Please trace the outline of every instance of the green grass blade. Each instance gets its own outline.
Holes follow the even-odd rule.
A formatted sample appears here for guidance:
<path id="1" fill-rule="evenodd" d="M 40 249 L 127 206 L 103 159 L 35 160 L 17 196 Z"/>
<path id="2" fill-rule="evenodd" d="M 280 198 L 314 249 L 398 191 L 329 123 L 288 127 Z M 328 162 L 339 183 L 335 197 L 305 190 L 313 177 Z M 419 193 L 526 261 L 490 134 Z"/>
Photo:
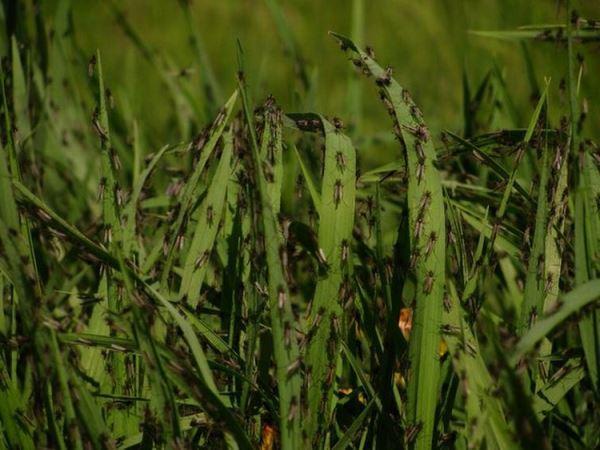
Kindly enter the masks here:
<path id="1" fill-rule="evenodd" d="M 338 297 L 344 278 L 348 276 L 351 253 L 350 244 L 355 212 L 356 156 L 352 141 L 333 124 L 319 116 L 315 116 L 321 122 L 325 136 L 325 155 L 319 214 L 318 245 L 323 252 L 328 265 L 327 273 L 317 283 L 312 303 L 309 324 L 311 337 L 308 342 L 306 362 L 311 374 L 311 382 L 308 388 L 308 401 L 309 415 L 308 434 L 311 441 L 317 446 L 324 436 L 331 419 L 331 404 L 337 360 L 337 343 L 341 337 L 341 325 L 344 313 L 343 307 L 347 299 Z"/>
<path id="2" fill-rule="evenodd" d="M 191 175 L 185 184 L 181 198 L 177 207 L 177 216 L 166 237 L 167 241 L 167 252 L 165 262 L 163 267 L 161 280 L 163 287 L 167 288 L 167 283 L 175 257 L 176 246 L 177 238 L 184 235 L 184 226 L 190 215 L 192 207 L 200 192 L 201 187 L 200 184 L 202 174 L 207 163 L 221 137 L 230 118 L 237 99 L 237 89 L 228 100 L 225 105 L 217 115 L 210 128 L 200 136 L 200 140 L 194 144 L 196 152 L 200 152 L 200 159 L 196 164 Z"/>
<path id="3" fill-rule="evenodd" d="M 549 334 L 559 325 L 576 312 L 600 298 L 600 279 L 596 279 L 585 283 L 575 288 L 567 294 L 561 295 L 554 305 L 550 306 L 547 311 L 545 317 L 539 319 L 537 323 L 519 340 L 510 359 L 511 363 L 515 364 L 524 356 L 533 349 L 538 342 Z"/>
<path id="4" fill-rule="evenodd" d="M 398 85 L 389 72 L 383 69 L 365 52 L 357 48 L 353 42 L 339 35 L 334 34 L 344 47 L 351 49 L 381 88 L 381 94 L 392 118 L 397 136 L 404 154 L 408 173 L 408 184 L 407 201 L 408 205 L 411 249 L 416 258 L 414 270 L 416 281 L 416 292 L 414 316 L 409 349 L 410 365 L 408 376 L 408 423 L 421 429 L 410 446 L 417 449 L 427 449 L 433 447 L 433 439 L 440 372 L 437 353 L 440 340 L 440 328 L 445 275 L 445 230 L 444 207 L 440 176 L 434 164 L 437 156 L 427 129 L 416 106 L 407 91 Z"/>
<path id="5" fill-rule="evenodd" d="M 233 149 L 233 140 L 231 132 L 226 132 L 224 136 L 224 147 L 218 165 L 207 194 L 197 213 L 198 220 L 191 243 L 183 264 L 183 270 L 178 299 L 187 298 L 187 302 L 193 307 L 198 304 L 200 289 L 204 280 L 217 233 L 219 229 L 225 201 L 227 182 L 231 174 L 231 160 Z"/>
<path id="6" fill-rule="evenodd" d="M 317 188 L 313 178 L 308 168 L 302 159 L 298 150 L 296 146 L 293 146 L 293 149 L 298 161 L 310 195 L 316 210 L 320 210 L 321 206 L 321 197 L 320 193 Z"/>
<path id="7" fill-rule="evenodd" d="M 268 279 L 268 307 L 271 320 L 271 325 L 276 372 L 277 387 L 279 393 L 280 433 L 282 450 L 291 450 L 302 447 L 302 438 L 300 434 L 300 426 L 301 376 L 299 370 L 288 371 L 293 364 L 297 364 L 299 355 L 296 339 L 290 336 L 294 319 L 289 293 L 280 257 L 283 242 L 281 233 L 277 227 L 278 222 L 271 208 L 272 202 L 268 195 L 268 187 L 262 164 L 249 102 L 246 91 L 241 68 L 241 75 L 238 79 L 244 108 L 244 112 L 250 131 L 251 146 L 260 200 L 260 209 L 264 238 L 264 245 L 266 256 Z"/>

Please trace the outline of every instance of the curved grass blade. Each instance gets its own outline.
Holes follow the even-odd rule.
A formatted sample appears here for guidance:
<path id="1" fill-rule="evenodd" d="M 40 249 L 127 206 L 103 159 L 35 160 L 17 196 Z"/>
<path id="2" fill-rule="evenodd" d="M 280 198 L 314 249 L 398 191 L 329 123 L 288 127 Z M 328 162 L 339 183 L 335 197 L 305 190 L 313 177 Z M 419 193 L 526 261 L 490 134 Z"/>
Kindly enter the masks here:
<path id="1" fill-rule="evenodd" d="M 529 329 L 518 342 L 510 358 L 510 362 L 514 365 L 529 352 L 534 349 L 535 345 L 555 329 L 559 325 L 572 315 L 600 298 L 600 279 L 595 279 L 578 286 L 568 293 L 561 295 L 554 305 L 551 305 L 546 312 L 546 316 L 538 320 L 534 326 Z"/>
<path id="2" fill-rule="evenodd" d="M 544 416 L 551 412 L 572 388 L 578 385 L 585 375 L 585 371 L 580 360 L 570 360 L 558 369 L 545 386 L 542 387 L 534 399 L 533 408 L 539 420 L 543 420 Z"/>
<path id="3" fill-rule="evenodd" d="M 410 233 L 410 248 L 414 261 L 414 272 L 416 279 L 416 294 L 413 324 L 409 346 L 410 364 L 408 375 L 408 423 L 420 430 L 410 444 L 410 448 L 427 449 L 432 448 L 440 372 L 437 352 L 440 340 L 440 328 L 445 275 L 445 231 L 444 204 L 440 176 L 434 164 L 436 157 L 435 150 L 419 110 L 408 94 L 391 76 L 391 71 L 382 69 L 367 53 L 357 48 L 353 42 L 342 36 L 332 33 L 342 47 L 353 51 L 359 64 L 373 77 L 380 88 L 380 94 L 394 122 L 394 131 L 403 151 L 408 174 L 408 188 L 407 197 Z"/>

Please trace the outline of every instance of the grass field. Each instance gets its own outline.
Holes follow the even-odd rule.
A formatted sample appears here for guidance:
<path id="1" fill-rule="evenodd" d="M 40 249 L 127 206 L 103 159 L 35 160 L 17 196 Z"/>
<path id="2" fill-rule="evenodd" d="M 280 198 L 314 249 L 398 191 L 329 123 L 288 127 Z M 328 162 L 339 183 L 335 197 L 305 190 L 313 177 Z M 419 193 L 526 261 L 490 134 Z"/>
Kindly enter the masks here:
<path id="1" fill-rule="evenodd" d="M 598 47 L 600 35 L 600 7 L 593 2 L 453 1 L 248 1 L 132 0 L 128 1 L 1 0 L 0 15 L 0 449 L 373 449 L 588 449 L 600 447 L 600 186 Z"/>

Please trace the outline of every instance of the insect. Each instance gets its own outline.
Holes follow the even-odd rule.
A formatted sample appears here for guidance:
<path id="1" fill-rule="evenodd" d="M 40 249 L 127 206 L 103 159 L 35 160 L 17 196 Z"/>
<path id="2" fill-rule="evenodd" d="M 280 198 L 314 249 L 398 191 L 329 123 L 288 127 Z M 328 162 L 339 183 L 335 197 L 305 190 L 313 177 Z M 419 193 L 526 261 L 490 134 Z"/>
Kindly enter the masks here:
<path id="1" fill-rule="evenodd" d="M 338 297 L 341 301 L 345 301 L 348 296 L 349 292 L 349 288 L 347 280 L 345 280 L 345 281 L 341 283 L 338 292 Z"/>
<path id="2" fill-rule="evenodd" d="M 213 225 L 214 216 L 213 211 L 213 207 L 210 205 L 209 205 L 206 210 L 206 217 L 208 225 L 211 226 Z"/>
<path id="3" fill-rule="evenodd" d="M 344 125 L 342 121 L 338 117 L 334 117 L 332 120 L 333 126 L 334 124 L 335 130 L 336 132 L 340 132 L 344 127 Z"/>
<path id="4" fill-rule="evenodd" d="M 415 120 L 420 121 L 423 119 L 422 113 L 420 109 L 414 104 L 413 103 L 410 107 L 410 111 L 411 115 Z"/>
<path id="5" fill-rule="evenodd" d="M 464 349 L 468 355 L 472 356 L 472 357 L 476 356 L 476 354 L 477 352 L 475 347 L 472 342 L 468 341 L 466 341 L 464 345 Z"/>
<path id="6" fill-rule="evenodd" d="M 303 177 L 299 174 L 297 177 L 295 187 L 296 198 L 301 199 L 303 195 L 304 181 Z"/>
<path id="7" fill-rule="evenodd" d="M 259 294 L 263 297 L 268 297 L 268 293 L 265 287 L 261 286 L 257 280 L 254 285 Z"/>
<path id="8" fill-rule="evenodd" d="M 405 430 L 405 438 L 407 443 L 409 443 L 413 442 L 420 431 L 421 431 L 422 427 L 422 423 L 418 422 L 420 423 L 408 425 Z"/>
<path id="9" fill-rule="evenodd" d="M 194 266 L 196 270 L 200 268 L 202 266 L 208 261 L 209 257 L 209 253 L 208 251 L 204 251 L 195 261 Z"/>
<path id="10" fill-rule="evenodd" d="M 333 198 L 336 209 L 338 207 L 343 197 L 343 186 L 341 180 L 337 179 L 334 185 L 334 186 Z"/>
<path id="11" fill-rule="evenodd" d="M 283 286 L 279 286 L 278 291 L 278 306 L 280 310 L 283 309 L 287 300 L 287 295 Z"/>
<path id="12" fill-rule="evenodd" d="M 340 171 L 344 171 L 346 167 L 346 159 L 345 155 L 341 152 L 338 151 L 336 154 L 335 159 L 336 157 L 336 162 L 337 166 Z"/>
<path id="13" fill-rule="evenodd" d="M 297 400 L 295 396 L 293 396 L 290 402 L 289 411 L 287 418 L 288 421 L 292 421 L 296 415 L 297 414 L 298 406 Z"/>
<path id="14" fill-rule="evenodd" d="M 289 348 L 291 344 L 291 328 L 290 323 L 286 321 L 284 325 L 284 343 L 286 348 Z"/>
<path id="15" fill-rule="evenodd" d="M 94 75 L 95 68 L 97 63 L 96 55 L 93 55 L 90 59 L 88 63 L 88 76 L 91 77 Z"/>
<path id="16" fill-rule="evenodd" d="M 115 171 L 119 171 L 122 167 L 120 159 L 114 147 L 110 147 L 110 155 L 112 164 Z"/>
<path id="17" fill-rule="evenodd" d="M 125 194 L 124 190 L 120 188 L 117 188 L 116 191 L 116 197 L 117 205 L 120 207 L 122 207 L 124 202 Z"/>
<path id="18" fill-rule="evenodd" d="M 422 216 L 424 215 L 431 202 L 431 193 L 430 191 L 426 191 L 423 195 L 420 201 L 419 208 L 419 215 Z"/>
<path id="19" fill-rule="evenodd" d="M 392 68 L 388 66 L 385 70 L 384 74 L 377 78 L 376 80 L 376 84 L 381 87 L 385 86 L 389 86 L 391 83 L 392 72 Z"/>
<path id="20" fill-rule="evenodd" d="M 414 127 L 405 126 L 406 129 L 410 132 L 419 140 L 423 142 L 424 142 L 428 141 L 429 137 L 429 132 L 425 126 L 423 125 L 417 125 Z"/>
<path id="21" fill-rule="evenodd" d="M 544 286 L 544 290 L 547 292 L 549 292 L 552 290 L 552 286 L 554 286 L 554 279 L 551 273 L 549 273 L 546 277 L 546 282 Z"/>
<path id="22" fill-rule="evenodd" d="M 367 46 L 365 50 L 368 57 L 372 59 L 375 59 L 375 53 L 371 46 Z"/>
<path id="23" fill-rule="evenodd" d="M 341 245 L 341 257 L 342 263 L 346 263 L 348 259 L 349 252 L 349 248 L 348 241 L 345 239 L 343 239 Z"/>
<path id="24" fill-rule="evenodd" d="M 443 305 L 446 312 L 448 313 L 451 311 L 452 307 L 452 302 L 448 294 L 445 294 L 443 298 Z"/>
<path id="25" fill-rule="evenodd" d="M 422 216 L 423 215 L 419 215 L 416 220 L 415 222 L 414 229 L 414 236 L 415 240 L 418 240 L 422 232 L 424 224 L 424 220 Z"/>
<path id="26" fill-rule="evenodd" d="M 100 124 L 98 118 L 98 113 L 96 109 L 93 116 L 92 123 L 94 127 L 102 142 L 107 141 L 109 137 L 107 132 Z"/>
<path id="27" fill-rule="evenodd" d="M 421 142 L 419 141 L 418 140 L 415 144 L 415 150 L 416 150 L 419 161 L 424 161 L 425 159 L 425 155 L 423 146 Z"/>
<path id="28" fill-rule="evenodd" d="M 395 111 L 392 103 L 385 95 L 384 91 L 381 91 L 382 95 L 380 97 L 384 104 L 389 115 L 393 117 L 395 116 Z"/>
<path id="29" fill-rule="evenodd" d="M 298 119 L 296 122 L 297 125 L 301 128 L 308 128 L 309 126 L 309 121 L 305 119 Z"/>
<path id="30" fill-rule="evenodd" d="M 538 256 L 538 265 L 537 272 L 538 280 L 544 279 L 543 278 L 545 263 L 545 258 L 543 254 Z"/>
<path id="31" fill-rule="evenodd" d="M 460 333 L 460 329 L 458 326 L 454 326 L 449 324 L 444 324 L 441 326 L 441 330 L 442 334 L 451 335 L 459 335 Z"/>
<path id="32" fill-rule="evenodd" d="M 286 374 L 288 377 L 293 375 L 294 374 L 300 369 L 302 362 L 301 358 L 297 358 L 297 359 L 291 362 L 286 369 Z"/>
<path id="33" fill-rule="evenodd" d="M 329 386 L 330 385 L 333 383 L 335 375 L 335 366 L 330 366 L 328 369 L 325 381 L 325 384 Z"/>
<path id="34" fill-rule="evenodd" d="M 416 175 L 417 183 L 420 184 L 422 180 L 424 173 L 425 165 L 424 167 L 424 162 L 419 161 L 417 165 Z"/>
<path id="35" fill-rule="evenodd" d="M 112 240 L 112 229 L 110 225 L 106 225 L 104 231 L 104 240 L 106 243 L 110 243 Z"/>
<path id="36" fill-rule="evenodd" d="M 114 101 L 114 97 L 110 89 L 106 87 L 105 92 L 105 96 L 111 110 L 114 109 L 115 104 Z"/>
<path id="37" fill-rule="evenodd" d="M 39 219 L 43 222 L 50 222 L 52 219 L 52 217 L 44 210 L 40 208 L 37 208 L 35 211 L 36 214 Z"/>
<path id="38" fill-rule="evenodd" d="M 428 257 L 431 253 L 432 252 L 436 242 L 437 242 L 437 234 L 435 231 L 431 231 L 426 246 L 425 253 L 425 257 Z"/>
<path id="39" fill-rule="evenodd" d="M 272 166 L 266 161 L 264 161 L 262 165 L 265 178 L 268 183 L 273 183 L 274 181 L 274 174 Z"/>
<path id="40" fill-rule="evenodd" d="M 409 264 L 410 269 L 414 269 L 416 266 L 420 254 L 419 250 L 415 248 L 411 254 L 411 256 Z"/>
<path id="41" fill-rule="evenodd" d="M 434 274 L 432 270 L 428 271 L 423 282 L 423 293 L 426 294 L 430 294 L 432 290 L 434 281 Z"/>

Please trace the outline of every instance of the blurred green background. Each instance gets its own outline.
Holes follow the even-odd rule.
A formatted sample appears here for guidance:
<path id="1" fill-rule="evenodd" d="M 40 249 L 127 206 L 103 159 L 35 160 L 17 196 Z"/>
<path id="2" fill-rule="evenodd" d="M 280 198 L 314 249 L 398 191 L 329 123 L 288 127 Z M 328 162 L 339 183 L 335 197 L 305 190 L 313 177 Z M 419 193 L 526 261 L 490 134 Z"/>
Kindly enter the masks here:
<path id="1" fill-rule="evenodd" d="M 365 4 L 363 44 L 372 46 L 380 63 L 391 65 L 398 80 L 409 88 L 434 130 L 459 126 L 461 122 L 463 67 L 467 72 L 471 83 L 477 83 L 496 62 L 504 71 L 509 89 L 519 108 L 530 108 L 528 86 L 520 44 L 468 35 L 468 30 L 506 30 L 529 24 L 565 22 L 565 11 L 556 0 L 367 0 Z M 192 2 L 193 15 L 224 93 L 235 88 L 236 56 L 236 38 L 243 43 L 249 84 L 259 99 L 272 92 L 287 111 L 301 107 L 295 100 L 293 63 L 287 58 L 267 3 L 261 0 L 196 0 Z M 352 30 L 352 0 L 280 0 L 280 4 L 309 70 L 317 82 L 314 108 L 326 114 L 343 116 L 347 98 L 347 80 L 350 70 L 349 64 L 327 33 L 330 29 L 348 35 Z M 160 79 L 118 27 L 108 6 L 99 7 L 96 1 L 75 1 L 74 19 L 77 36 L 83 49 L 91 54 L 96 47 L 102 49 L 107 81 L 128 96 L 136 115 L 145 117 L 149 124 L 160 129 L 169 111 L 162 106 Z M 188 28 L 177 0 L 128 0 L 117 2 L 128 19 L 147 43 L 161 54 L 170 57 L 178 67 L 190 69 L 191 80 L 197 79 L 196 61 L 188 37 Z M 530 46 L 538 78 L 549 76 L 558 81 L 564 74 L 564 49 L 544 42 Z M 366 94 L 365 105 L 367 124 L 375 125 L 383 115 L 375 95 Z M 578 5 L 581 15 L 595 17 L 600 11 L 600 1 L 585 1 Z M 587 57 L 589 74 L 598 73 L 596 63 Z M 584 78 L 584 95 L 598 96 L 598 92 L 587 92 Z"/>

